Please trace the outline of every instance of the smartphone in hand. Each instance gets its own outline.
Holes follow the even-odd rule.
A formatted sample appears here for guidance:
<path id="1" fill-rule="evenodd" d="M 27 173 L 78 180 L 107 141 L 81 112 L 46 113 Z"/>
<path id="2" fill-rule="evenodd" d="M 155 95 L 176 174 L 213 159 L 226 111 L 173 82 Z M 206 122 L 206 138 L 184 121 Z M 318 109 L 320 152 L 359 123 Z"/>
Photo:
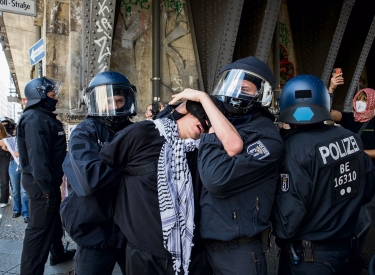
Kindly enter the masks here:
<path id="1" fill-rule="evenodd" d="M 342 74 L 342 69 L 340 68 L 334 68 L 333 71 L 334 74 L 337 75 Z"/>

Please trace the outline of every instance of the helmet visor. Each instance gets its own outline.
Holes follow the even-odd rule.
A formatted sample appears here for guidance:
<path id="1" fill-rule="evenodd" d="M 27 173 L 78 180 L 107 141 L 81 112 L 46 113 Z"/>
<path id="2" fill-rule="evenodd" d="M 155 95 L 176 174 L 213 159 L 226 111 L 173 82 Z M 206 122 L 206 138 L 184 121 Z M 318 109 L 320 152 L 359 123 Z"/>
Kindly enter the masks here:
<path id="1" fill-rule="evenodd" d="M 271 104 L 273 93 L 273 88 L 271 84 L 267 81 L 258 75 L 246 70 L 240 69 L 231 69 L 233 70 L 224 71 L 219 80 L 212 93 L 212 95 L 220 97 L 227 97 L 240 99 L 245 100 L 251 103 L 254 101 L 261 102 L 263 106 L 267 107 Z"/>
<path id="2" fill-rule="evenodd" d="M 85 97 L 88 110 L 88 114 L 94 116 L 113 116 L 132 115 L 136 115 L 136 93 L 135 88 L 127 85 L 119 84 L 109 84 L 97 86 L 85 92 Z"/>
<path id="3" fill-rule="evenodd" d="M 55 92 L 55 96 L 57 97 L 62 88 L 63 82 L 59 80 L 50 78 L 43 77 L 43 78 L 40 85 L 39 84 L 38 89 L 43 91 L 47 94 L 49 92 Z"/>

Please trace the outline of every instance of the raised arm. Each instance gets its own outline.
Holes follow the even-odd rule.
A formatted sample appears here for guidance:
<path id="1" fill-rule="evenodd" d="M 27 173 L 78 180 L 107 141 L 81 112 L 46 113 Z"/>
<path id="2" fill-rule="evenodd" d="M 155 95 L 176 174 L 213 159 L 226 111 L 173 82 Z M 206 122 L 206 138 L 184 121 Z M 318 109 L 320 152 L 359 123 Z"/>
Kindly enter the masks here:
<path id="1" fill-rule="evenodd" d="M 225 117 L 216 106 L 210 98 L 208 94 L 204 93 L 204 92 L 191 89 L 185 89 L 184 91 L 176 95 L 172 95 L 173 99 L 169 104 L 173 104 L 181 100 L 189 100 L 199 102 L 201 103 L 209 119 L 212 126 L 209 131 L 209 133 L 215 133 L 217 137 L 221 142 L 224 148 L 229 156 L 234 156 L 238 154 L 242 151 L 243 147 L 243 142 L 240 136 L 236 130 L 233 126 Z"/>
<path id="2" fill-rule="evenodd" d="M 337 74 L 332 73 L 332 77 L 330 81 L 329 89 L 328 90 L 330 94 L 331 100 L 331 105 L 332 107 L 332 103 L 334 92 L 338 85 L 343 85 L 344 83 L 344 78 L 342 77 L 342 73 L 335 75 Z M 333 118 L 335 122 L 341 122 L 342 118 L 342 114 L 340 111 L 334 110 L 331 109 L 331 115 Z"/>

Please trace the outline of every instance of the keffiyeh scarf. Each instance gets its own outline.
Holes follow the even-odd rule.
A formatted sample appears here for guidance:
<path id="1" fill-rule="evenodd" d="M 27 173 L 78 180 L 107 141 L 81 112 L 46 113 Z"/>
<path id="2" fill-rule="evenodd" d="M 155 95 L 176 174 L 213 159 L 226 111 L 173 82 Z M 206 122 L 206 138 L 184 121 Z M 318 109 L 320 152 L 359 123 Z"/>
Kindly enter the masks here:
<path id="1" fill-rule="evenodd" d="M 158 185 L 157 183 L 158 192 L 159 206 L 162 226 L 164 247 L 171 253 L 173 261 L 173 267 L 176 275 L 180 272 L 181 263 L 186 275 L 188 274 L 191 253 L 194 225 L 194 198 L 192 180 L 186 157 L 186 152 L 193 151 L 197 146 L 195 141 L 191 139 L 185 140 L 178 138 L 179 134 L 176 122 L 167 118 L 153 120 L 160 134 L 165 137 L 166 141 L 163 145 L 160 154 L 158 162 Z"/>
<path id="2" fill-rule="evenodd" d="M 374 90 L 370 88 L 364 88 L 366 89 L 359 90 L 356 94 L 353 100 L 354 118 L 355 122 L 366 122 L 372 119 L 375 115 L 375 90 Z M 367 103 L 366 110 L 363 112 L 357 112 L 356 107 L 357 98 L 361 92 L 365 92 L 367 97 Z"/>

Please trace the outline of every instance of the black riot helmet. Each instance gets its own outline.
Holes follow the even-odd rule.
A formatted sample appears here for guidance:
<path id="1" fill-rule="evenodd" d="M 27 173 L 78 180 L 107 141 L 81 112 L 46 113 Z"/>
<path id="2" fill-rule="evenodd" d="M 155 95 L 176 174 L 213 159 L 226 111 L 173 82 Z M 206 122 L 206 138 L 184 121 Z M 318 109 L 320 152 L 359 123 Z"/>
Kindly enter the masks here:
<path id="1" fill-rule="evenodd" d="M 264 62 L 255 57 L 251 56 L 246 58 L 240 59 L 232 63 L 225 66 L 221 71 L 221 75 L 211 94 L 216 97 L 224 103 L 224 108 L 229 115 L 235 117 L 244 115 L 251 109 L 255 107 L 269 107 L 272 101 L 274 84 L 274 77 L 272 72 L 268 65 Z"/>
<path id="2" fill-rule="evenodd" d="M 36 78 L 29 81 L 26 85 L 24 90 L 27 101 L 25 108 L 25 110 L 32 106 L 33 106 L 37 104 L 43 100 L 46 99 L 48 91 L 49 92 L 55 92 L 56 97 L 61 90 L 62 86 L 62 81 L 55 79 L 44 77 L 41 78 Z"/>
<path id="3" fill-rule="evenodd" d="M 326 86 L 322 80 L 315 76 L 304 74 L 292 78 L 285 84 L 280 95 L 279 102 L 280 114 L 277 120 L 283 122 L 290 124 L 302 125 L 318 123 L 327 120 L 334 120 L 330 114 L 330 97 Z"/>
<path id="4" fill-rule="evenodd" d="M 136 87 L 130 83 L 128 79 L 123 75 L 117 72 L 111 71 L 106 71 L 98 74 L 92 79 L 88 87 L 83 92 L 83 94 L 88 111 L 88 116 L 100 117 L 104 118 L 106 125 L 113 130 L 117 131 L 123 128 L 128 122 L 129 118 L 136 115 L 137 104 L 136 103 Z"/>

